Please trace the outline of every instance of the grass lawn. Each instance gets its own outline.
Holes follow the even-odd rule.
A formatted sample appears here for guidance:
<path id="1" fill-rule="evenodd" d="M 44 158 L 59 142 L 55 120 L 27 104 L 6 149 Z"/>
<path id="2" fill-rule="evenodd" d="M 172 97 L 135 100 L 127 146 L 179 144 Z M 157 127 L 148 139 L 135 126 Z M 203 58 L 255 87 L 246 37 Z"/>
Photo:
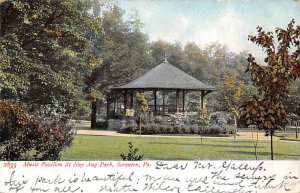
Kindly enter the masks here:
<path id="1" fill-rule="evenodd" d="M 280 137 L 284 140 L 288 140 L 299 141 L 300 143 L 300 133 L 298 133 L 298 138 L 296 138 L 296 135 L 292 133 L 284 133 L 280 134 L 276 134 L 276 136 Z"/>
<path id="2" fill-rule="evenodd" d="M 298 130 L 298 138 L 296 138 L 296 131 L 295 127 L 289 127 L 288 130 L 284 131 L 276 131 L 275 135 L 285 140 L 289 140 L 298 141 L 300 142 L 300 133 Z"/>
<path id="3" fill-rule="evenodd" d="M 232 138 L 203 138 L 204 145 L 201 145 L 201 140 L 199 139 L 183 137 L 174 138 L 168 137 L 149 137 L 145 136 L 141 137 L 130 137 L 108 136 L 97 136 L 77 135 L 74 140 L 72 147 L 66 150 L 62 154 L 62 160 L 121 160 L 120 153 L 127 154 L 128 150 L 128 141 L 132 141 L 133 145 L 139 148 L 138 154 L 144 155 L 144 160 L 157 159 L 204 159 L 212 159 L 216 160 L 223 159 L 248 160 L 255 159 L 253 144 L 251 140 L 235 140 Z M 274 141 L 274 159 L 300 159 L 300 142 L 278 141 Z M 263 159 L 270 160 L 270 141 L 258 141 L 258 159 L 262 160 Z"/>

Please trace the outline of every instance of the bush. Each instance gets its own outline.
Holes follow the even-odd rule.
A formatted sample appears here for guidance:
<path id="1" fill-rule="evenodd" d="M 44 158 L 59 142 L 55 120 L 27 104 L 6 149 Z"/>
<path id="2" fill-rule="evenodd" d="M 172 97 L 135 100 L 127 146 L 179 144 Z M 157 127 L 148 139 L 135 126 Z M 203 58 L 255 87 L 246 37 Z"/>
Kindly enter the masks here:
<path id="1" fill-rule="evenodd" d="M 140 130 L 142 130 L 142 134 L 150 134 L 151 132 L 151 125 L 149 124 L 145 124 L 147 125 L 142 125 L 142 129 Z"/>
<path id="2" fill-rule="evenodd" d="M 186 125 L 183 125 L 182 128 L 183 134 L 190 134 L 191 133 L 191 129 L 190 126 Z"/>
<path id="3" fill-rule="evenodd" d="M 209 134 L 213 135 L 226 134 L 234 134 L 235 130 L 234 126 L 227 125 L 223 126 L 216 125 L 208 126 L 185 125 L 177 125 L 173 126 L 169 125 L 163 125 L 155 124 L 151 123 L 153 124 L 148 124 L 142 125 L 142 134 L 146 135 L 161 134 L 197 134 L 204 135 Z M 139 128 L 135 125 L 129 125 L 131 126 L 126 126 L 122 128 L 120 132 L 125 133 L 139 134 Z"/>
<path id="4" fill-rule="evenodd" d="M 235 134 L 236 133 L 236 129 L 235 126 L 229 125 L 225 125 L 223 128 L 223 132 L 221 133 L 226 134 Z"/>
<path id="5" fill-rule="evenodd" d="M 209 126 L 199 126 L 198 129 L 199 129 L 198 132 L 200 135 L 209 134 L 210 128 L 209 130 Z"/>
<path id="6" fill-rule="evenodd" d="M 134 147 L 131 141 L 129 141 L 128 143 L 129 149 L 129 153 L 128 151 L 127 155 L 122 154 L 120 155 L 124 162 L 125 161 L 139 161 L 143 160 L 143 155 L 136 155 L 139 150 L 137 149 L 139 148 L 134 148 Z"/>
<path id="7" fill-rule="evenodd" d="M 190 128 L 190 133 L 193 134 L 198 134 L 199 132 L 199 127 L 195 125 L 191 125 Z"/>
<path id="8" fill-rule="evenodd" d="M 74 132 L 72 127 L 69 123 L 70 118 L 68 116 L 65 115 L 61 116 L 56 116 L 46 117 L 40 118 L 42 133 L 42 135 L 36 137 L 40 137 L 37 148 L 36 147 L 37 152 L 35 156 L 38 160 L 59 160 L 60 158 L 60 152 L 67 147 L 69 147 L 74 137 Z"/>
<path id="9" fill-rule="evenodd" d="M 147 124 L 163 124 L 163 120 L 161 116 L 154 116 L 150 114 L 145 114 L 142 118 L 142 124 L 146 125 Z"/>
<path id="10" fill-rule="evenodd" d="M 139 127 L 138 129 L 137 125 L 128 125 L 120 128 L 120 132 L 123 133 L 130 134 L 139 132 Z"/>
<path id="11" fill-rule="evenodd" d="M 174 127 L 170 125 L 166 125 L 167 129 L 167 133 L 174 133 Z"/>
<path id="12" fill-rule="evenodd" d="M 222 127 L 218 125 L 212 125 L 210 128 L 210 129 L 209 133 L 212 134 L 218 135 L 222 133 Z"/>
<path id="13" fill-rule="evenodd" d="M 168 127 L 164 125 L 160 125 L 159 128 L 160 133 L 163 134 L 167 134 L 168 132 Z"/>
<path id="14" fill-rule="evenodd" d="M 223 126 L 227 124 L 228 117 L 227 116 L 224 112 L 215 112 L 216 113 L 212 113 L 210 116 L 210 124 L 212 125 L 216 125 Z"/>
<path id="15" fill-rule="evenodd" d="M 21 103 L 11 103 L 3 101 L 0 101 L 0 156 L 1 160 L 60 160 L 60 153 L 64 148 L 69 147 L 73 138 L 73 132 L 71 124 L 69 124 L 69 117 L 65 116 L 57 116 L 45 117 L 41 116 L 39 117 L 31 115 L 27 112 Z M 28 156 L 30 151 L 32 156 Z"/>
<path id="16" fill-rule="evenodd" d="M 106 121 L 97 121 L 96 124 L 96 128 L 99 129 L 103 129 L 107 128 L 107 124 Z"/>
<path id="17" fill-rule="evenodd" d="M 199 124 L 199 115 L 191 115 L 193 116 L 188 116 L 186 120 L 185 118 L 184 124 L 189 125 L 195 125 Z"/>
<path id="18" fill-rule="evenodd" d="M 153 119 L 153 123 L 156 124 L 162 124 L 163 122 L 163 120 L 161 116 L 154 116 Z"/>

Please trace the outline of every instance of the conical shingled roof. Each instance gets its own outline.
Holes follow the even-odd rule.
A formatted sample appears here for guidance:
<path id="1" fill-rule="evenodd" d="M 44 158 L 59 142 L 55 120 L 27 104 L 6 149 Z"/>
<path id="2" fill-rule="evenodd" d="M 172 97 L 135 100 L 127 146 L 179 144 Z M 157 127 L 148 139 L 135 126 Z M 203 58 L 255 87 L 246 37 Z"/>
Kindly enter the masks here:
<path id="1" fill-rule="evenodd" d="M 175 67 L 166 61 L 164 61 L 143 75 L 127 84 L 117 87 L 113 89 L 152 89 L 156 88 L 161 89 L 173 89 L 194 90 L 204 90 L 211 91 L 216 89 L 205 84 L 193 77 L 181 70 Z"/>

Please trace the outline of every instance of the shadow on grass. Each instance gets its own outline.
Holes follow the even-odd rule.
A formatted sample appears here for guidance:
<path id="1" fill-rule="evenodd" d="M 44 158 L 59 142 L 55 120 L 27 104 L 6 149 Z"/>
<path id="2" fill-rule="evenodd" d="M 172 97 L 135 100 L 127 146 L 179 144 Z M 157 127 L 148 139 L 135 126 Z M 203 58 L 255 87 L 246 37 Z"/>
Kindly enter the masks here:
<path id="1" fill-rule="evenodd" d="M 219 151 L 217 152 L 223 153 L 238 154 L 254 155 L 254 150 L 253 152 L 245 151 Z M 295 155 L 285 154 L 274 153 L 274 156 L 285 156 L 290 157 L 295 159 L 296 158 L 300 159 L 300 153 L 299 155 Z M 266 156 L 270 155 L 270 152 L 258 152 L 258 154 L 257 152 L 258 156 Z"/>
<path id="2" fill-rule="evenodd" d="M 253 145 L 237 145 L 239 144 L 231 145 L 225 145 L 209 144 L 205 144 L 205 141 L 204 144 L 199 143 L 195 144 L 197 143 L 171 143 L 155 142 L 150 142 L 150 144 L 167 145 L 172 145 L 189 146 L 197 146 L 202 147 L 200 146 L 210 147 L 229 148 L 253 148 Z M 258 146 L 258 148 L 264 148 L 268 146 L 266 146 Z"/>
<path id="3" fill-rule="evenodd" d="M 255 138 L 252 142 L 252 140 L 233 140 L 228 143 L 251 143 L 251 144 L 256 141 Z M 265 143 L 266 144 L 271 143 L 269 141 L 265 141 L 264 139 L 264 141 L 260 140 L 257 141 L 260 143 Z"/>

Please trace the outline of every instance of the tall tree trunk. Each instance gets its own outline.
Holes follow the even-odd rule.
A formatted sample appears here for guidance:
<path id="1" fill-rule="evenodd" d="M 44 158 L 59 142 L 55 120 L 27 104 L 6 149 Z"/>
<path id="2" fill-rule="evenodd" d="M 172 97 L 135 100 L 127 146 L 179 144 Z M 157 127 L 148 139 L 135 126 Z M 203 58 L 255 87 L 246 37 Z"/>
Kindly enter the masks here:
<path id="1" fill-rule="evenodd" d="M 97 112 L 97 101 L 99 101 L 95 98 L 92 100 L 91 107 L 92 105 L 91 109 L 92 107 L 91 120 L 91 128 L 96 128 L 97 126 L 97 120 L 96 116 Z"/>
<path id="2" fill-rule="evenodd" d="M 254 147 L 255 155 L 256 160 L 258 160 L 257 153 L 258 139 L 258 127 L 257 129 L 255 125 L 254 130 L 252 128 L 252 139 Z M 254 142 L 254 138 L 253 133 L 256 129 L 256 139 Z"/>
<path id="3" fill-rule="evenodd" d="M 141 120 L 141 116 L 139 116 L 139 133 L 141 137 L 141 129 L 142 125 Z"/>
<path id="4" fill-rule="evenodd" d="M 236 139 L 237 133 L 237 117 L 238 116 L 234 115 L 234 126 L 235 130 L 234 139 Z"/>
<path id="5" fill-rule="evenodd" d="M 296 122 L 296 138 L 298 138 L 298 122 Z"/>
<path id="6" fill-rule="evenodd" d="M 272 161 L 274 157 L 273 156 L 273 141 L 274 129 L 272 129 L 270 130 L 271 140 L 271 159 Z"/>

